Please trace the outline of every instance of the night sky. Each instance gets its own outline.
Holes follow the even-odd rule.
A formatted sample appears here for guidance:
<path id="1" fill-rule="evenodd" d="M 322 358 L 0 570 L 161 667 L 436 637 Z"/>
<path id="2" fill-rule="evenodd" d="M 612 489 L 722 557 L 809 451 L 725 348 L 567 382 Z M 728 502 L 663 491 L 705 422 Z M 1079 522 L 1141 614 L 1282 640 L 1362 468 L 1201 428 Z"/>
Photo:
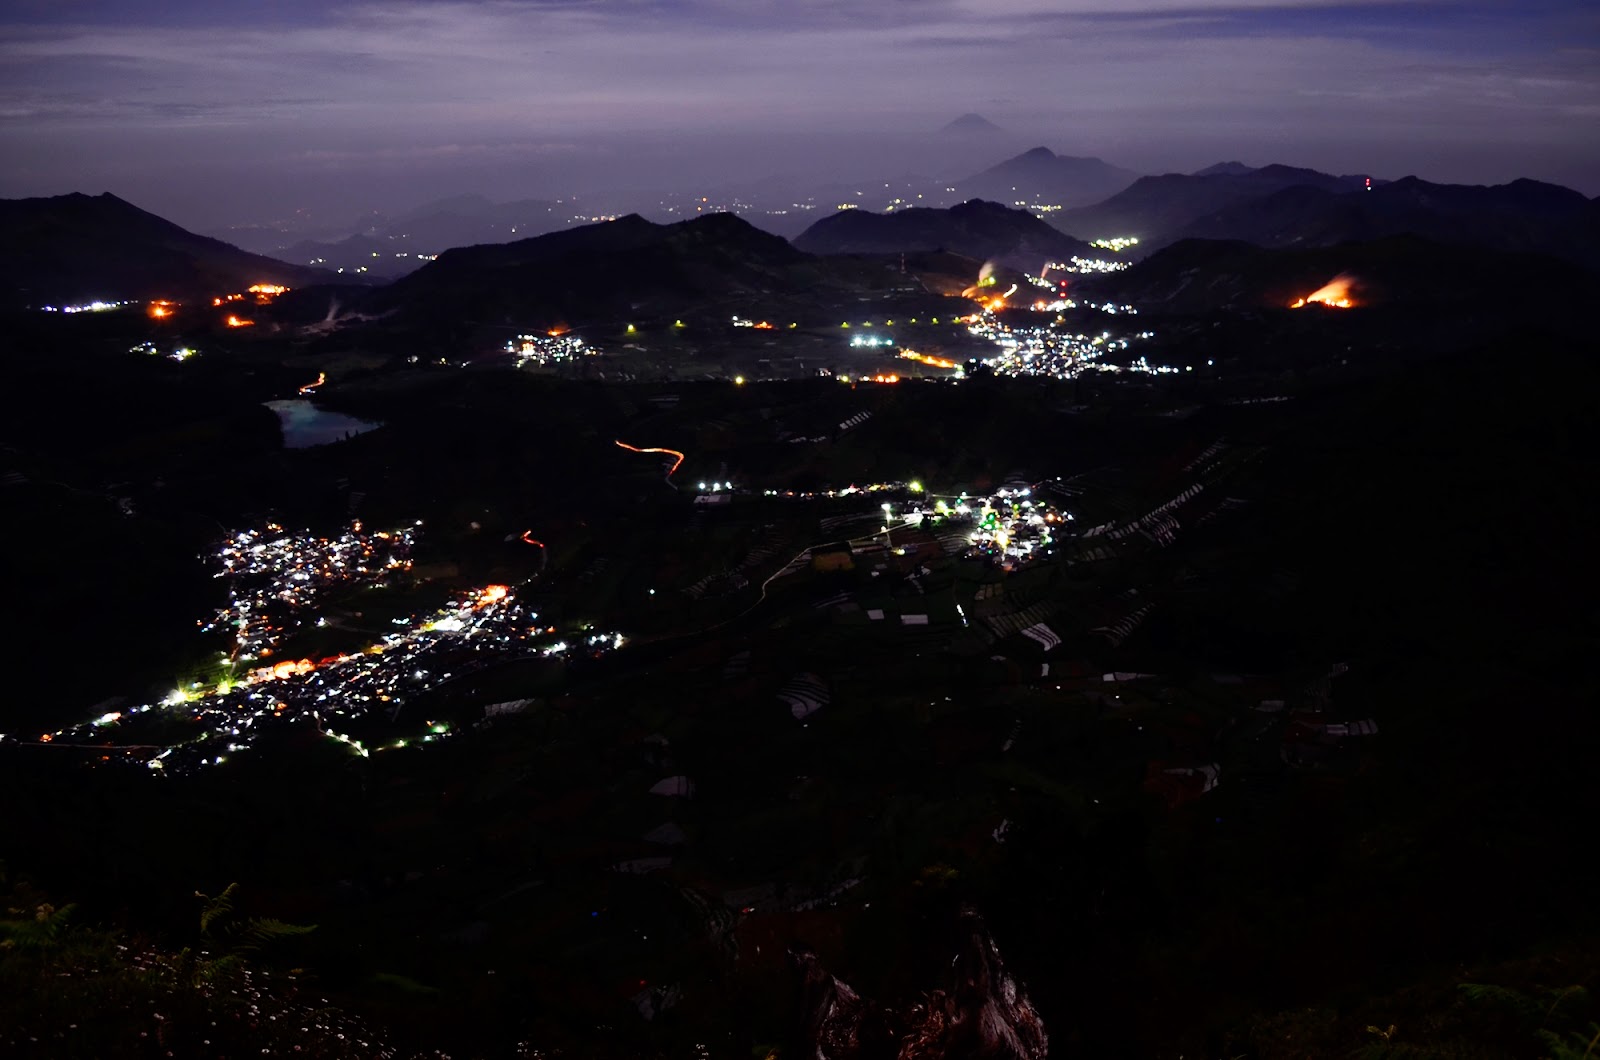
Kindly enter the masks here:
<path id="1" fill-rule="evenodd" d="M 330 212 L 405 207 L 432 196 L 474 191 L 500 198 L 741 180 L 774 174 L 855 180 L 913 172 L 959 178 L 1036 143 L 1070 154 L 1093 154 L 1144 172 L 1188 170 L 1225 159 L 1463 182 L 1497 182 L 1528 175 L 1600 194 L 1600 7 L 1591 0 L 1326 4 L 1289 0 L 1212 4 L 1187 0 L 549 0 L 219 3 L 183 0 L 8 0 L 0 21 L 0 197 L 110 190 L 192 227 L 271 218 L 298 208 Z M 977 111 L 1011 132 L 990 145 L 939 143 L 933 132 L 965 111 Z"/>

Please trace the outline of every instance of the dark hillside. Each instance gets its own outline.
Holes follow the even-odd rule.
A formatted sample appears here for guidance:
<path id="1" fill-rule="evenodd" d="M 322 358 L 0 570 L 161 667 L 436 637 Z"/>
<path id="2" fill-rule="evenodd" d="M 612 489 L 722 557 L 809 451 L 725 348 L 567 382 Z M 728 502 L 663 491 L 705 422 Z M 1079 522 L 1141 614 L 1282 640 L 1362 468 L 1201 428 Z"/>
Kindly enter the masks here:
<path id="1" fill-rule="evenodd" d="M 1064 261 L 1073 256 L 1093 253 L 1086 243 L 1064 235 L 1026 211 L 1009 208 L 993 202 L 974 200 L 946 209 L 918 208 L 879 214 L 863 210 L 845 210 L 816 222 L 795 240 L 795 247 L 813 254 L 888 254 L 944 250 L 981 261 L 990 260 L 1035 273 L 1049 261 Z"/>
<path id="2" fill-rule="evenodd" d="M 1508 253 L 1539 253 L 1562 257 L 1592 268 L 1600 264 L 1600 213 L 1581 194 L 1563 187 L 1526 180 L 1490 187 L 1434 184 L 1409 177 L 1362 192 L 1338 191 L 1306 185 L 1292 187 L 1230 207 L 1191 222 L 1183 233 L 1191 237 L 1243 240 L 1265 246 L 1310 247 L 1399 235 L 1416 235 L 1442 243 L 1467 244 Z"/>
<path id="3" fill-rule="evenodd" d="M 249 253 L 223 242 L 192 233 L 107 193 L 96 196 L 75 193 L 51 198 L 0 200 L 0 297 L 22 304 L 50 304 L 108 300 L 207 297 L 243 290 L 253 284 L 266 283 L 295 287 L 333 280 L 333 274 Z"/>
<path id="4" fill-rule="evenodd" d="M 455 249 L 375 295 L 372 303 L 383 310 L 398 308 L 412 318 L 501 319 L 511 315 L 575 323 L 607 318 L 612 320 L 745 293 L 769 293 L 804 287 L 819 277 L 806 256 L 781 238 L 759 230 L 730 214 L 718 214 L 660 226 L 635 215 L 511 243 Z"/>

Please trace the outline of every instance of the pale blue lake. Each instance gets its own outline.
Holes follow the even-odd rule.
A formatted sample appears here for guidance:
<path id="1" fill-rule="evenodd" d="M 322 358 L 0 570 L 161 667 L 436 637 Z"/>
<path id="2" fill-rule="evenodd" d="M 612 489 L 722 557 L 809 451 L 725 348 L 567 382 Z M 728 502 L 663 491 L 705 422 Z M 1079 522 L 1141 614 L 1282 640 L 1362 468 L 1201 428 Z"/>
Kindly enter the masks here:
<path id="1" fill-rule="evenodd" d="M 285 399 L 265 402 L 266 406 L 278 415 L 286 448 L 306 448 L 341 441 L 350 436 L 375 429 L 383 424 L 358 419 L 341 413 L 318 408 L 312 401 L 304 399 Z"/>

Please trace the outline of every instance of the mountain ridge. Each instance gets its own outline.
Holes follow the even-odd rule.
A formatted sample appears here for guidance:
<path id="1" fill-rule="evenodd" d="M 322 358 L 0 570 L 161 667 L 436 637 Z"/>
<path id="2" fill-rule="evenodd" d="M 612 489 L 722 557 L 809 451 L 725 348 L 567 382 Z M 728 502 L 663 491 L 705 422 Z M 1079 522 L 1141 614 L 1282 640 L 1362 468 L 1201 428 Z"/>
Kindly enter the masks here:
<path id="1" fill-rule="evenodd" d="M 1034 272 L 1046 262 L 1092 253 L 1087 244 L 1061 233 L 1028 212 L 976 198 L 949 208 L 918 207 L 882 213 L 860 210 L 841 211 L 814 223 L 793 242 L 798 249 L 817 254 L 887 254 L 946 250 L 981 261 L 990 260 Z"/>
<path id="2" fill-rule="evenodd" d="M 947 123 L 939 129 L 942 135 L 988 135 L 1004 133 L 1007 131 L 976 112 L 967 112 Z"/>
<path id="3" fill-rule="evenodd" d="M 245 251 L 221 240 L 197 234 L 106 191 L 97 195 L 74 192 L 58 196 L 0 200 L 0 290 L 22 301 L 43 302 L 172 298 L 190 295 L 212 295 L 240 290 L 258 282 L 296 287 L 334 281 L 334 274 Z"/>
<path id="4" fill-rule="evenodd" d="M 980 198 L 1011 204 L 1023 200 L 1054 208 L 1089 205 L 1125 189 L 1140 177 L 1137 173 L 1106 162 L 1100 158 L 1061 155 L 1041 145 L 1002 161 L 954 185 L 965 198 Z"/>
<path id="5" fill-rule="evenodd" d="M 580 322 L 643 313 L 675 311 L 737 292 L 779 292 L 819 280 L 808 267 L 812 259 L 782 238 L 763 231 L 732 214 L 717 213 L 661 225 L 634 214 L 507 243 L 452 248 L 432 262 L 373 295 L 375 306 L 423 315 Z"/>
<path id="6" fill-rule="evenodd" d="M 1443 243 L 1475 246 L 1504 252 L 1551 254 L 1590 268 L 1600 267 L 1600 211 L 1580 193 L 1562 186 L 1522 178 L 1502 185 L 1440 185 L 1409 176 L 1362 191 L 1339 192 L 1307 186 L 1287 187 L 1253 200 L 1240 202 L 1184 225 L 1178 233 L 1181 238 L 1240 239 L 1266 247 L 1318 246 L 1412 234 Z"/>

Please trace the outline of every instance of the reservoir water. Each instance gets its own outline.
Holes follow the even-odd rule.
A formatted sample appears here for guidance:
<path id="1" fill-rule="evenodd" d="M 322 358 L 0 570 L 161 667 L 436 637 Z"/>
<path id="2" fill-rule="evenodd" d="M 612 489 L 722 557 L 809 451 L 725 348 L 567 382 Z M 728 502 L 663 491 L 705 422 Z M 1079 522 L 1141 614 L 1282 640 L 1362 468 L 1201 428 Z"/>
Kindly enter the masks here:
<path id="1" fill-rule="evenodd" d="M 285 399 L 265 402 L 266 406 L 278 415 L 286 448 L 306 448 L 340 441 L 349 436 L 375 429 L 383 424 L 359 419 L 340 413 L 318 408 L 312 401 L 304 399 Z"/>

